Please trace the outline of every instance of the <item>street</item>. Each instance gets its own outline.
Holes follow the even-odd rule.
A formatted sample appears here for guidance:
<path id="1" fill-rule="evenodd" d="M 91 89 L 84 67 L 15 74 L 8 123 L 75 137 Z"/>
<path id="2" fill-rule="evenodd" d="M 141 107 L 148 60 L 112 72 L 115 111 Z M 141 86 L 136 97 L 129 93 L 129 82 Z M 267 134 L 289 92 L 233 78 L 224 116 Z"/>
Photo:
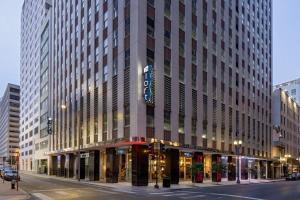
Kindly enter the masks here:
<path id="1" fill-rule="evenodd" d="M 151 187 L 144 187 L 116 188 L 95 185 L 91 185 L 83 182 L 68 181 L 55 179 L 50 177 L 39 177 L 32 175 L 22 175 L 22 179 L 20 186 L 22 189 L 30 194 L 32 200 L 42 199 L 40 200 L 78 199 L 82 200 L 95 199 L 120 199 L 124 200 L 128 199 L 132 200 L 137 199 L 198 199 L 205 199 L 209 200 L 218 199 L 224 200 L 239 199 L 266 200 L 280 200 L 284 199 L 289 200 L 296 200 L 300 199 L 300 181 L 290 182 L 282 181 L 280 182 L 242 185 L 215 186 L 209 187 L 197 187 L 181 189 L 163 189 L 155 190 Z"/>

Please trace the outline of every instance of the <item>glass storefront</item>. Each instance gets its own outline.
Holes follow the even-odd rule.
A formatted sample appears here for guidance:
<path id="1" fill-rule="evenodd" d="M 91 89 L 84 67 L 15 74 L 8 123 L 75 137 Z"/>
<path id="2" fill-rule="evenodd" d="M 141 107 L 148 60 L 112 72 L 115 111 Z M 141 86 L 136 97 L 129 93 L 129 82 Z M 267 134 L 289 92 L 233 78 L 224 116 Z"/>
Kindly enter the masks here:
<path id="1" fill-rule="evenodd" d="M 222 156 L 222 179 L 227 180 L 228 180 L 228 157 L 226 156 Z"/>
<path id="2" fill-rule="evenodd" d="M 240 167 L 241 171 L 241 180 L 248 180 L 249 169 L 248 166 L 248 159 L 244 158 L 242 158 L 240 159 L 241 169 Z"/>
<path id="3" fill-rule="evenodd" d="M 156 180 L 156 172 L 158 176 L 158 181 L 161 181 L 166 175 L 165 168 L 166 170 L 166 158 L 165 154 L 161 154 L 158 156 L 154 154 L 149 154 L 149 182 L 155 182 Z"/>
<path id="4" fill-rule="evenodd" d="M 179 178 L 184 181 L 191 181 L 192 179 L 192 153 L 188 153 L 182 152 L 180 157 L 179 160 Z"/>
<path id="5" fill-rule="evenodd" d="M 119 162 L 119 179 L 118 177 L 119 182 L 131 182 L 131 169 L 132 163 L 131 152 L 130 150 L 132 149 L 118 149 L 117 152 L 117 154 Z"/>
<path id="6" fill-rule="evenodd" d="M 211 169 L 212 167 L 212 159 L 211 155 L 204 155 L 204 180 L 209 181 L 213 180 L 212 179 Z"/>
<path id="7" fill-rule="evenodd" d="M 103 151 L 100 151 L 100 181 L 105 181 L 105 178 L 106 174 L 105 176 L 106 170 L 106 153 L 103 149 Z"/>
<path id="8" fill-rule="evenodd" d="M 250 179 L 258 179 L 258 173 L 259 163 L 258 161 L 253 159 L 249 159 L 248 165 L 249 171 L 249 175 Z"/>

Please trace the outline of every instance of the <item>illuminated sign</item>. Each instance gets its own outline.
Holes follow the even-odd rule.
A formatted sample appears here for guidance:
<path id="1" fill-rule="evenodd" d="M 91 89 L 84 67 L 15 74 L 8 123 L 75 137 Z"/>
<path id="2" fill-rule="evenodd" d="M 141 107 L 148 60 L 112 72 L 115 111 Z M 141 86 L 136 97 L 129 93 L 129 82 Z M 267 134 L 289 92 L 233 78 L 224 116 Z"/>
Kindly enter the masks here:
<path id="1" fill-rule="evenodd" d="M 152 89 L 153 79 L 153 66 L 151 65 L 146 65 L 148 66 L 144 67 L 143 73 L 144 77 L 144 89 L 143 93 L 144 99 L 146 103 L 151 104 L 153 103 L 153 93 Z"/>

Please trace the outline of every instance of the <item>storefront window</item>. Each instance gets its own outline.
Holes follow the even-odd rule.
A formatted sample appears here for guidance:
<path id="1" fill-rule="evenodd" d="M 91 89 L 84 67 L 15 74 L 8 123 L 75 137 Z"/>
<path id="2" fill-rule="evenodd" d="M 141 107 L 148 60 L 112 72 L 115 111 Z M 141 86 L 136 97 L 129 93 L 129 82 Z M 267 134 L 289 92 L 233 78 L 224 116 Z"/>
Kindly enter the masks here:
<path id="1" fill-rule="evenodd" d="M 166 170 L 166 156 L 164 154 L 160 154 L 157 158 L 154 154 L 149 154 L 149 182 L 155 182 L 156 178 L 156 168 L 158 171 L 157 170 L 158 176 L 158 181 L 161 181 L 166 175 L 165 168 Z"/>
<path id="2" fill-rule="evenodd" d="M 183 180 L 191 180 L 192 176 L 192 156 L 191 158 L 192 154 L 190 153 L 182 153 L 179 160 L 179 170 L 180 174 L 179 178 Z"/>
<path id="3" fill-rule="evenodd" d="M 222 156 L 222 178 L 227 179 L 228 177 L 228 157 L 224 156 Z"/>
<path id="4" fill-rule="evenodd" d="M 211 159 L 211 155 L 205 155 L 204 158 L 204 174 L 205 180 L 211 180 L 211 166 L 212 168 Z"/>

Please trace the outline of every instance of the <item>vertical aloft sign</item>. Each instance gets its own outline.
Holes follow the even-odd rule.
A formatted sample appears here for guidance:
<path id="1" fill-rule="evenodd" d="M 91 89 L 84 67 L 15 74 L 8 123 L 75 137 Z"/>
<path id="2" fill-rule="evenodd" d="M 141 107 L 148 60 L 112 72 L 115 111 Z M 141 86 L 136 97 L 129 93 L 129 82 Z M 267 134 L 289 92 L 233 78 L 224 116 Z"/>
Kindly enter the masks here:
<path id="1" fill-rule="evenodd" d="M 144 68 L 143 73 L 144 81 L 144 85 L 143 83 L 144 88 L 143 95 L 145 103 L 150 104 L 154 103 L 153 102 L 153 90 L 152 92 L 153 84 L 153 66 L 149 64 L 145 67 Z"/>

